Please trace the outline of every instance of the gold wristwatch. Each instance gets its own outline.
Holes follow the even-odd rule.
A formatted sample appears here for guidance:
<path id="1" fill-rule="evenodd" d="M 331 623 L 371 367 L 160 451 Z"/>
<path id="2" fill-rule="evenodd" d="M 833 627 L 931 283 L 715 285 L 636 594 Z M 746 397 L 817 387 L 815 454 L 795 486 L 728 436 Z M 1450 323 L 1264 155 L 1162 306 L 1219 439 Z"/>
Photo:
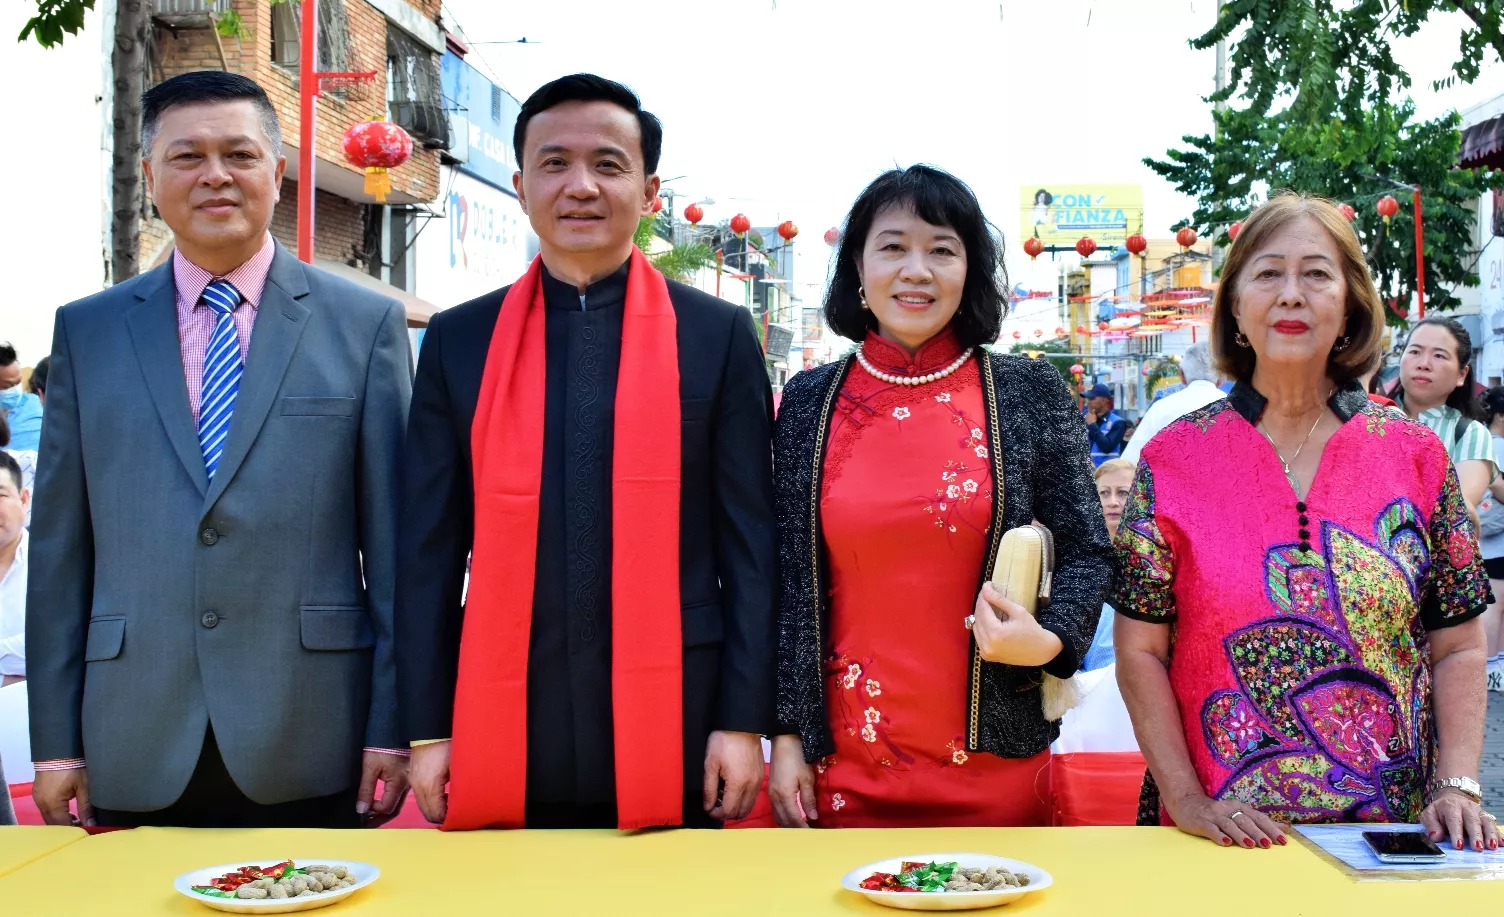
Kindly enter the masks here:
<path id="1" fill-rule="evenodd" d="M 1447 789 L 1457 790 L 1477 803 L 1481 804 L 1483 799 L 1480 785 L 1477 781 L 1467 777 L 1453 777 L 1449 778 L 1438 778 L 1433 781 L 1432 786 L 1433 797 L 1442 790 Z"/>

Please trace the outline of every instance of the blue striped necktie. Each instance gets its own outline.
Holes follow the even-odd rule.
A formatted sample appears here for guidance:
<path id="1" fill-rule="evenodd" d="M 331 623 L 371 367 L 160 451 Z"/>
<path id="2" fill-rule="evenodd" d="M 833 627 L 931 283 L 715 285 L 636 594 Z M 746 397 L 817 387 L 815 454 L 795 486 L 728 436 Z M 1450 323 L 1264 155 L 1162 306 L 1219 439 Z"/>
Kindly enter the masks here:
<path id="1" fill-rule="evenodd" d="M 203 384 L 198 432 L 208 478 L 212 482 L 226 442 L 243 368 L 238 336 L 233 315 L 242 300 L 240 292 L 228 281 L 221 279 L 209 283 L 200 300 L 216 314 L 214 327 L 205 351 Z"/>

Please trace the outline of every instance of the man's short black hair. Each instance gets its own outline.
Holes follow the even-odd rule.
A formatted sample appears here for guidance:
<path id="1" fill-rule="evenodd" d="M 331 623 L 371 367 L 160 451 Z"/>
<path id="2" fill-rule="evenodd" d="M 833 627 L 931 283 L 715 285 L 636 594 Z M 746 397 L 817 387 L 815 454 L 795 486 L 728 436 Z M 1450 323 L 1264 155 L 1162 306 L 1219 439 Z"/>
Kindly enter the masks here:
<path id="1" fill-rule="evenodd" d="M 12 344 L 8 342 L 0 343 L 0 366 L 9 366 L 18 362 L 18 355 L 16 350 Z"/>
<path id="2" fill-rule="evenodd" d="M 30 379 L 30 388 L 32 393 L 40 395 L 45 393 L 48 375 L 50 368 L 50 355 L 41 359 L 33 369 Z"/>
<path id="3" fill-rule="evenodd" d="M 271 142 L 273 156 L 281 156 L 282 136 L 276 112 L 265 91 L 254 81 L 240 74 L 214 70 L 181 73 L 152 87 L 142 95 L 142 117 L 141 136 L 144 156 L 150 157 L 162 114 L 174 106 L 223 102 L 251 101 L 257 110 L 262 129 Z"/>
<path id="4" fill-rule="evenodd" d="M 960 344 L 965 347 L 995 344 L 1008 308 L 1008 283 L 1000 234 L 989 224 L 973 191 L 958 178 L 942 170 L 921 164 L 904 169 L 894 169 L 880 175 L 859 195 L 845 221 L 824 305 L 825 320 L 838 335 L 860 342 L 877 324 L 874 313 L 862 307 L 858 264 L 874 221 L 881 213 L 895 207 L 908 208 L 928 224 L 948 227 L 958 234 L 966 251 L 967 269 L 959 308 L 951 323 Z"/>
<path id="5" fill-rule="evenodd" d="M 8 473 L 13 481 L 18 494 L 23 488 L 23 476 L 21 468 L 16 459 L 7 452 L 0 450 L 0 474 Z"/>
<path id="6" fill-rule="evenodd" d="M 646 176 L 656 174 L 662 150 L 663 129 L 661 121 L 653 114 L 643 109 L 639 97 L 631 89 L 619 83 L 593 74 L 580 73 L 559 78 L 539 88 L 523 104 L 516 120 L 513 139 L 514 151 L 520 171 L 524 162 L 524 145 L 527 125 L 533 117 L 556 106 L 570 102 L 605 101 L 616 105 L 635 115 L 640 127 L 642 153 Z"/>

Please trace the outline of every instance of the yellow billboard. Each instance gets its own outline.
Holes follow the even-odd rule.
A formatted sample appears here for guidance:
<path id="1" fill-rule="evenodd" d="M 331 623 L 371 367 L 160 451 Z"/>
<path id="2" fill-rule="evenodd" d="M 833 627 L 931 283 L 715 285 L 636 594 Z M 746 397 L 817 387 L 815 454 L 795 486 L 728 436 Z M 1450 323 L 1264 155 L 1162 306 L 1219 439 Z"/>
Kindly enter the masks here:
<path id="1" fill-rule="evenodd" d="M 1134 184 L 1041 183 L 1025 185 L 1020 188 L 1021 234 L 1018 245 L 1030 237 L 1037 237 L 1047 246 L 1073 247 L 1081 237 L 1090 237 L 1100 247 L 1122 244 L 1130 233 L 1141 232 L 1143 219 L 1142 186 Z"/>

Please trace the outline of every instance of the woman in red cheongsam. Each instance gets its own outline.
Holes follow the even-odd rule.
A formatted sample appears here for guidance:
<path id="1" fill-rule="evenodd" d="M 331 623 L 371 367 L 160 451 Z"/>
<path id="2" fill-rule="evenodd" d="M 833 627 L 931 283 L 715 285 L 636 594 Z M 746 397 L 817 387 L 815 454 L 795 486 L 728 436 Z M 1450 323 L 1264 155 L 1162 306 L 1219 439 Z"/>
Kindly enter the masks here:
<path id="1" fill-rule="evenodd" d="M 917 166 L 883 174 L 864 191 L 849 216 L 824 311 L 833 331 L 862 342 L 851 357 L 795 376 L 784 389 L 775 437 L 783 587 L 780 613 L 779 718 L 770 785 L 777 820 L 784 826 L 1040 825 L 1050 823 L 1049 746 L 1059 728 L 1042 716 L 1041 674 L 1069 677 L 1091 642 L 1110 571 L 1110 551 L 1092 477 L 1084 426 L 1067 384 L 1049 362 L 982 351 L 998 337 L 1008 289 L 999 246 L 970 188 L 943 171 Z M 1058 553 L 1051 601 L 1036 619 L 981 585 L 988 578 L 1002 532 L 1037 520 L 1053 530 Z"/>

